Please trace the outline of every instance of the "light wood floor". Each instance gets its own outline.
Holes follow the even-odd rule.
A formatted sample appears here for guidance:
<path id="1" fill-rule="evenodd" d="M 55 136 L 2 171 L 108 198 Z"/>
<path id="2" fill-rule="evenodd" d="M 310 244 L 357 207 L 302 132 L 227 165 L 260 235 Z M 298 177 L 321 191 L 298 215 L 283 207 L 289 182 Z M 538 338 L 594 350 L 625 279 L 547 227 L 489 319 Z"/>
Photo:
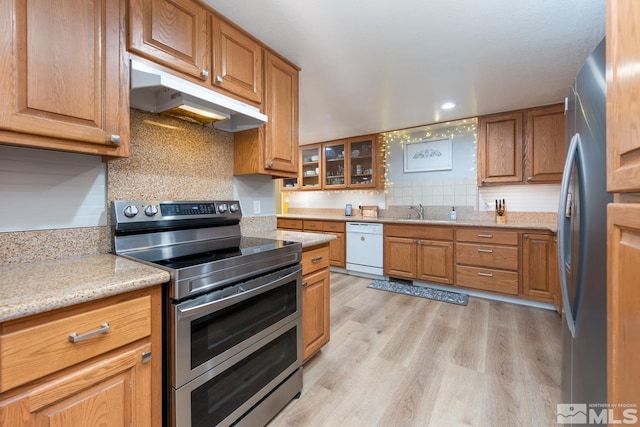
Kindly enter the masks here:
<path id="1" fill-rule="evenodd" d="M 467 307 L 365 288 L 372 280 L 331 273 L 331 342 L 304 365 L 304 384 L 301 399 L 293 400 L 268 426 L 436 426 L 441 427 L 462 425 L 485 426 L 555 426 L 556 403 L 560 402 L 561 319 L 555 312 L 470 297 Z"/>

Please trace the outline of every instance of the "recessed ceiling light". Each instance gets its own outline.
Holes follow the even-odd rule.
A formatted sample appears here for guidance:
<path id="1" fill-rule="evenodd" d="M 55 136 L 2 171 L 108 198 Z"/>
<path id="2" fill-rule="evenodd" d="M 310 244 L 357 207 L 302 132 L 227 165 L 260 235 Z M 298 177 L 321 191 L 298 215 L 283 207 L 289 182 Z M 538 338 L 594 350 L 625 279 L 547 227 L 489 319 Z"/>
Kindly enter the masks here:
<path id="1" fill-rule="evenodd" d="M 452 102 L 446 102 L 441 105 L 441 109 L 445 110 L 449 110 L 455 108 L 456 104 Z"/>

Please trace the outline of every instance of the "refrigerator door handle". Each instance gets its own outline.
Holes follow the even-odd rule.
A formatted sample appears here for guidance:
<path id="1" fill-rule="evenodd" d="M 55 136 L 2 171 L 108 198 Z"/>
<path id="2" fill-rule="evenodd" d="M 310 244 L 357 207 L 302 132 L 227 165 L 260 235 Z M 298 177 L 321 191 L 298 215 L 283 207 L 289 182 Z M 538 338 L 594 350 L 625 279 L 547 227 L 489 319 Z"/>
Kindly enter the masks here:
<path id="1" fill-rule="evenodd" d="M 570 142 L 561 183 L 560 200 L 558 215 L 558 268 L 560 275 L 561 292 L 562 296 L 563 306 L 568 327 L 572 337 L 575 337 L 575 320 L 573 310 L 569 300 L 568 283 L 566 272 L 566 261 L 564 249 L 565 243 L 569 237 L 567 234 L 567 227 L 570 223 L 570 219 L 566 214 L 570 196 L 569 189 L 570 179 L 580 143 L 580 138 L 579 134 L 575 134 Z"/>

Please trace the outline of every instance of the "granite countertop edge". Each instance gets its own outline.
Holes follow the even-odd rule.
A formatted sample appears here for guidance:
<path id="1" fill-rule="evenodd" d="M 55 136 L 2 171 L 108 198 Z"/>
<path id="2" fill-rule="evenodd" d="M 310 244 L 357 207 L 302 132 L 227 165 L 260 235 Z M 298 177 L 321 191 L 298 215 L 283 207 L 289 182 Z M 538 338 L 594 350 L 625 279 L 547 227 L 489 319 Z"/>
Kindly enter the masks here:
<path id="1" fill-rule="evenodd" d="M 299 242 L 302 244 L 302 249 L 324 244 L 337 239 L 336 235 L 320 233 L 312 232 L 306 232 L 290 230 L 265 230 L 258 232 L 254 232 L 247 234 L 251 237 L 257 237 Z"/>
<path id="2" fill-rule="evenodd" d="M 0 322 L 12 320 L 132 291 L 168 282 L 170 278 L 169 272 L 132 260 L 111 254 L 100 254 L 82 257 L 66 258 L 30 263 L 0 265 L 0 275 L 3 279 L 0 285 Z"/>
<path id="3" fill-rule="evenodd" d="M 328 220 L 351 222 L 366 222 L 396 224 L 441 225 L 445 226 L 480 227 L 508 228 L 515 229 L 536 229 L 554 232 L 557 232 L 557 223 L 529 223 L 509 222 L 505 224 L 498 224 L 494 221 L 478 220 L 468 220 L 460 219 L 456 220 L 408 219 L 377 217 L 379 218 L 356 216 L 358 217 L 352 217 L 337 215 L 290 214 L 278 214 L 276 218 L 295 219 Z"/>

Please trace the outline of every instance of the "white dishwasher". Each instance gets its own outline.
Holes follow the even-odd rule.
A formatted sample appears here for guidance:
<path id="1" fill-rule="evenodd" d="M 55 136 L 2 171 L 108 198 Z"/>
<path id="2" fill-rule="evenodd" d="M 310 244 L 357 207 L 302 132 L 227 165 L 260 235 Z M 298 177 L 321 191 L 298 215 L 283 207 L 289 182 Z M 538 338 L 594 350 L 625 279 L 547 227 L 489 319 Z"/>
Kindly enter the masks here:
<path id="1" fill-rule="evenodd" d="M 346 222 L 347 245 L 346 266 L 347 270 L 381 276 L 383 275 L 383 224 L 375 223 L 353 222 Z"/>

